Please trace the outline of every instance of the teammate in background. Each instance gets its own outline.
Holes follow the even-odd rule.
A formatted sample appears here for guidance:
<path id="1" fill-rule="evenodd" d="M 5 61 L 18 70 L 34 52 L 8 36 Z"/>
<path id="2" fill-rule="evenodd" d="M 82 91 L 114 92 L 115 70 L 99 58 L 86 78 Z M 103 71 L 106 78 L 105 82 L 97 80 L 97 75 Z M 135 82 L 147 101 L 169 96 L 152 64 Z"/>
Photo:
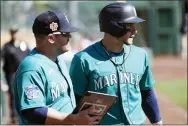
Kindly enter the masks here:
<path id="1" fill-rule="evenodd" d="M 144 124 L 146 119 L 145 114 L 146 114 L 152 124 L 162 124 L 162 120 L 161 118 L 157 101 L 154 91 L 153 87 L 155 82 L 152 76 L 148 59 L 146 52 L 144 49 L 134 46 L 131 40 L 137 32 L 134 26 L 135 23 L 143 22 L 144 20 L 137 17 L 135 7 L 128 3 L 119 2 L 115 2 L 108 5 L 104 7 L 101 11 L 99 15 L 99 19 L 100 31 L 104 32 L 104 38 L 98 42 L 92 45 L 78 53 L 74 57 L 71 64 L 70 71 L 70 75 L 72 80 L 73 86 L 75 92 L 76 102 L 78 103 L 86 91 L 92 91 L 104 93 L 112 95 L 118 96 L 117 100 L 114 104 L 109 110 L 100 123 L 100 125 L 105 125 L 122 124 L 126 125 L 133 124 Z"/>
<path id="2" fill-rule="evenodd" d="M 15 73 L 20 63 L 26 55 L 28 55 L 30 51 L 25 42 L 19 42 L 18 37 L 18 29 L 14 28 L 11 28 L 9 32 L 10 34 L 11 39 L 5 44 L 1 52 L 1 57 L 3 61 L 3 69 L 5 73 L 5 78 L 9 88 L 8 91 L 9 96 L 9 100 L 10 118 L 10 124 L 12 124 L 16 123 L 16 114 L 14 105 L 13 88 L 13 81 Z"/>
<path id="3" fill-rule="evenodd" d="M 182 7 L 182 22 L 180 30 L 180 32 L 182 36 L 181 35 L 182 44 L 182 48 L 181 53 L 182 59 L 187 59 L 187 40 L 188 26 L 188 7 L 187 9 L 188 5 L 188 1 L 184 0 L 181 1 Z"/>
<path id="4" fill-rule="evenodd" d="M 64 62 L 60 55 L 67 51 L 66 46 L 68 43 L 71 36 L 70 32 L 75 32 L 80 30 L 70 24 L 65 14 L 52 10 L 43 13 L 36 17 L 32 28 L 36 41 L 36 46 L 26 58 L 22 62 L 19 67 L 14 80 L 14 96 L 17 100 L 15 102 L 16 108 L 19 118 L 19 124 L 56 124 L 54 125 L 63 124 L 97 124 L 100 117 L 96 116 L 90 117 L 90 113 L 92 116 L 92 107 L 77 114 L 71 114 L 76 105 L 75 102 L 75 98 L 74 94 L 71 80 Z"/>

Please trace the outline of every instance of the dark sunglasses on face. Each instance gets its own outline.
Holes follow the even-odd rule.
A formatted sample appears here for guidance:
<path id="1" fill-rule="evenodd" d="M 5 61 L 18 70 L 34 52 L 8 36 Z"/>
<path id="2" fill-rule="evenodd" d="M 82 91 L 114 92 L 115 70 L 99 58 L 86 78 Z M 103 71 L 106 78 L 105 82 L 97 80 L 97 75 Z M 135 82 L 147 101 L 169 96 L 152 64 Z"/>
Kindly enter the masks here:
<path id="1" fill-rule="evenodd" d="M 65 37 L 71 37 L 71 33 L 69 32 L 64 32 L 66 33 L 61 33 L 61 35 L 63 35 Z"/>

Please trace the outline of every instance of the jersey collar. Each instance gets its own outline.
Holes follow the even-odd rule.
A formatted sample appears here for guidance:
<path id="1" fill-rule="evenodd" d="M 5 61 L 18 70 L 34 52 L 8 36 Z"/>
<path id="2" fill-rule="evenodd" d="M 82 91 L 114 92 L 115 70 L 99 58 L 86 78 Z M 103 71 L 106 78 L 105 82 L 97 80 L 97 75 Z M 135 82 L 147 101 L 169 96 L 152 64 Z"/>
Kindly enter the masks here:
<path id="1" fill-rule="evenodd" d="M 54 65 L 55 64 L 57 64 L 55 62 L 50 59 L 46 56 L 37 51 L 35 47 L 30 53 L 30 54 L 28 55 L 33 56 L 39 59 L 44 60 L 49 62 L 47 63 L 50 63 Z"/>
<path id="2" fill-rule="evenodd" d="M 94 47 L 99 54 L 106 58 L 108 58 L 108 57 L 105 51 L 100 42 L 102 41 L 103 40 L 96 42 L 94 45 Z M 123 47 L 125 51 L 126 55 L 126 58 L 129 56 L 132 45 L 128 45 L 124 44 Z"/>

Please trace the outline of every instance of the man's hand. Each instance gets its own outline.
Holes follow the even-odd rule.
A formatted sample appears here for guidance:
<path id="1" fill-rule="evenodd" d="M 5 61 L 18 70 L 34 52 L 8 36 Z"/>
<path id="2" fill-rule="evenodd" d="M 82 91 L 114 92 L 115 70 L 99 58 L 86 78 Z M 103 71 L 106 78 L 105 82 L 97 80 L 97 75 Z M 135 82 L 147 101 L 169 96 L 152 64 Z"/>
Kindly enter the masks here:
<path id="1" fill-rule="evenodd" d="M 76 114 L 70 114 L 59 112 L 52 108 L 48 108 L 48 111 L 45 123 L 47 125 L 64 125 L 62 124 L 70 125 L 74 124 L 75 125 L 86 125 L 90 124 L 91 125 L 98 124 L 100 119 L 101 119 L 101 116 L 93 116 L 93 108 L 91 108 L 93 107 L 89 108 Z"/>
<path id="2" fill-rule="evenodd" d="M 71 120 L 75 123 L 73 124 L 84 125 L 89 125 L 87 124 L 91 125 L 98 124 L 100 119 L 101 119 L 101 116 L 94 116 L 93 113 L 94 115 L 94 111 L 93 107 L 91 107 L 85 110 L 81 111 L 73 116 L 73 120 Z"/>

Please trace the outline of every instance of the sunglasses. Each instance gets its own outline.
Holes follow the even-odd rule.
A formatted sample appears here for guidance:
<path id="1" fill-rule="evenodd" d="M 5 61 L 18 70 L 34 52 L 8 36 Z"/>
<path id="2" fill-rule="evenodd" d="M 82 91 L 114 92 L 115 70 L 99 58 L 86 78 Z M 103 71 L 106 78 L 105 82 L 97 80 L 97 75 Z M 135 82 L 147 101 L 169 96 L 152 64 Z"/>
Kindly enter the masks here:
<path id="1" fill-rule="evenodd" d="M 62 32 L 61 35 L 63 35 L 65 37 L 71 37 L 71 33 L 69 32 L 64 32 L 66 33 Z"/>

